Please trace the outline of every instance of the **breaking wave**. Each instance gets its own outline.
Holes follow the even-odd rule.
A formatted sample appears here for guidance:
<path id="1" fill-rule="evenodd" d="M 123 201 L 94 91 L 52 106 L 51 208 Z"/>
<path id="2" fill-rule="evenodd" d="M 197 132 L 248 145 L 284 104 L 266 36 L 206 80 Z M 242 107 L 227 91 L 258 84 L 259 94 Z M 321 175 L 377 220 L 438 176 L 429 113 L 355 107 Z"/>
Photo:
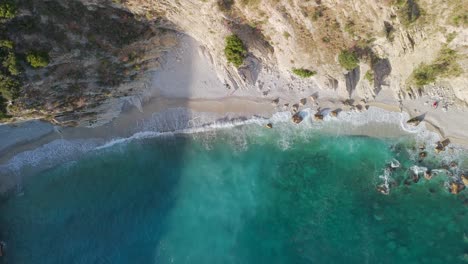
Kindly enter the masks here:
<path id="1" fill-rule="evenodd" d="M 396 128 L 403 134 L 411 134 L 416 140 L 417 144 L 433 145 L 440 138 L 436 133 L 428 131 L 423 124 L 416 127 L 405 124 L 409 117 L 407 113 L 392 112 L 371 106 L 368 111 L 360 112 L 341 112 L 336 118 L 326 113 L 323 121 L 314 121 L 314 112 L 310 109 L 301 110 L 301 116 L 305 119 L 299 124 L 294 124 L 290 121 L 292 116 L 291 112 L 277 112 L 269 118 L 258 116 L 250 118 L 239 117 L 234 114 L 227 114 L 222 117 L 212 113 L 203 113 L 191 111 L 185 108 L 176 108 L 153 114 L 151 118 L 147 120 L 139 121 L 132 136 L 123 138 L 74 140 L 58 139 L 36 149 L 19 153 L 0 167 L 1 182 L 7 182 L 4 177 L 20 177 L 24 168 L 47 169 L 59 164 L 77 159 L 84 154 L 93 151 L 98 151 L 137 140 L 166 136 L 172 136 L 182 134 L 186 134 L 206 140 L 207 148 L 213 136 L 220 131 L 231 134 L 233 139 L 231 143 L 237 145 L 239 150 L 247 149 L 247 140 L 245 134 L 257 136 L 267 133 L 268 129 L 263 129 L 270 122 L 277 132 L 276 143 L 284 150 L 289 148 L 291 137 L 307 138 L 313 135 L 310 130 L 318 131 L 336 136 L 354 134 L 358 135 L 366 132 L 363 128 L 370 129 L 374 126 L 383 124 Z M 439 157 L 446 162 L 455 160 L 461 153 L 461 148 L 454 148 Z M 387 172 L 381 179 L 388 188 L 391 173 Z M 373 136 L 389 136 L 369 133 Z M 386 131 L 380 128 L 376 130 Z"/>

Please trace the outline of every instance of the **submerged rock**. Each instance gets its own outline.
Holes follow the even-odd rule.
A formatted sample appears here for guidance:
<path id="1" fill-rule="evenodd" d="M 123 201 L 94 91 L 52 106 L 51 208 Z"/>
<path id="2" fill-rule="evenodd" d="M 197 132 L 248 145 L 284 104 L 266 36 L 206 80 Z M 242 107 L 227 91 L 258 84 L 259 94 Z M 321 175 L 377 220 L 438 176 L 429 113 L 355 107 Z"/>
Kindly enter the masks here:
<path id="1" fill-rule="evenodd" d="M 294 114 L 292 117 L 292 121 L 297 124 L 301 123 L 303 121 L 303 117 L 298 113 Z"/>
<path id="2" fill-rule="evenodd" d="M 378 191 L 383 194 L 386 195 L 388 195 L 390 192 L 390 190 L 386 184 L 382 184 L 380 185 L 379 185 L 376 187 L 377 191 Z"/>
<path id="3" fill-rule="evenodd" d="M 456 169 L 458 166 L 456 162 L 454 161 L 452 161 L 449 165 L 450 168 L 452 169 Z"/>

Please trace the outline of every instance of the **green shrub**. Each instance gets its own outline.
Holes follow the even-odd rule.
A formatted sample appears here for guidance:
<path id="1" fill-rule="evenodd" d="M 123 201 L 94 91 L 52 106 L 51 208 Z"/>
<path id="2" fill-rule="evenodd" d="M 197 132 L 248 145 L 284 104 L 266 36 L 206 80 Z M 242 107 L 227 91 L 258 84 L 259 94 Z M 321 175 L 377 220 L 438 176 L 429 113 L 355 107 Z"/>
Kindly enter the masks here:
<path id="1" fill-rule="evenodd" d="M 9 115 L 7 113 L 7 102 L 9 101 L 0 94 L 0 119 L 4 119 L 9 117 Z"/>
<path id="2" fill-rule="evenodd" d="M 17 12 L 17 8 L 16 7 L 13 3 L 9 2 L 2 2 L 4 3 L 0 3 L 0 19 L 10 19 L 15 17 Z"/>
<path id="3" fill-rule="evenodd" d="M 14 45 L 14 43 L 12 41 L 8 40 L 0 40 L 0 48 L 13 49 Z"/>
<path id="4" fill-rule="evenodd" d="M 0 73 L 0 93 L 4 98 L 11 99 L 17 96 L 20 87 L 20 83 L 16 80 L 10 76 L 7 76 Z"/>
<path id="5" fill-rule="evenodd" d="M 468 25 L 468 14 L 457 14 L 459 15 L 455 15 L 452 19 L 454 25 L 455 24 L 457 26 L 464 26 Z"/>
<path id="6" fill-rule="evenodd" d="M 451 42 L 456 38 L 457 34 L 456 32 L 452 32 L 448 34 L 446 38 L 446 42 L 449 43 Z"/>
<path id="7" fill-rule="evenodd" d="M 402 24 L 406 25 L 407 26 L 412 23 L 416 21 L 421 15 L 421 10 L 416 0 L 398 0 L 394 3 L 399 7 L 399 16 L 401 20 Z"/>
<path id="8" fill-rule="evenodd" d="M 374 79 L 374 74 L 372 70 L 368 70 L 365 75 L 364 78 L 370 82 L 371 83 L 373 83 Z"/>
<path id="9" fill-rule="evenodd" d="M 229 62 L 233 64 L 234 66 L 239 67 L 241 66 L 247 54 L 247 51 L 242 41 L 239 37 L 235 35 L 232 35 L 225 38 L 226 45 L 224 51 L 226 57 L 228 61 Z"/>
<path id="10" fill-rule="evenodd" d="M 292 72 L 296 75 L 303 78 L 307 78 L 312 76 L 316 74 L 316 73 L 317 72 L 306 69 L 300 68 L 302 69 L 293 68 Z"/>
<path id="11" fill-rule="evenodd" d="M 338 59 L 340 65 L 347 70 L 352 70 L 359 66 L 359 60 L 356 54 L 353 52 L 346 50 L 344 50 L 339 54 Z"/>
<path id="12" fill-rule="evenodd" d="M 33 67 L 35 68 L 39 68 L 46 67 L 49 63 L 49 57 L 47 53 L 45 52 L 33 51 L 35 52 L 30 52 L 26 57 L 27 62 Z"/>
<path id="13" fill-rule="evenodd" d="M 223 12 L 230 12 L 232 7 L 234 3 L 234 0 L 218 0 L 217 3 L 219 10 Z"/>
<path id="14" fill-rule="evenodd" d="M 438 56 L 434 62 L 430 64 L 421 64 L 414 70 L 412 75 L 414 82 L 417 86 L 421 86 L 429 84 L 435 82 L 438 77 L 459 76 L 463 71 L 460 66 L 456 61 L 457 57 L 456 51 L 445 47 L 440 50 L 440 51 Z"/>
<path id="15" fill-rule="evenodd" d="M 7 56 L 4 59 L 2 63 L 3 67 L 4 67 L 9 71 L 11 75 L 16 76 L 20 74 L 20 71 L 18 65 L 17 59 L 14 53 L 12 52 L 8 52 Z"/>

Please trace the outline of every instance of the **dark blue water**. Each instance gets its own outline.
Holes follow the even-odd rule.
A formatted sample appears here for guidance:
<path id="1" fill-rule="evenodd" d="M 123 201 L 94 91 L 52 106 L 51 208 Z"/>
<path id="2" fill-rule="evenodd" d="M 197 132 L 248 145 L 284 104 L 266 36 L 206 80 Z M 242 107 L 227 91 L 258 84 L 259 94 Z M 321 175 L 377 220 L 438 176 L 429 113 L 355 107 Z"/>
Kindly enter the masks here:
<path id="1" fill-rule="evenodd" d="M 468 199 L 466 191 L 456 195 L 450 194 L 444 185 L 448 178 L 442 173 L 429 181 L 424 179 L 409 185 L 403 183 L 408 174 L 408 168 L 416 162 L 411 157 L 411 142 L 360 137 L 315 135 L 306 138 L 290 136 L 287 149 L 279 140 L 279 135 L 269 131 L 240 137 L 235 133 L 248 133 L 234 130 L 225 134 L 167 137 L 135 141 L 94 152 L 75 162 L 62 165 L 29 178 L 24 182 L 24 195 L 11 197 L 0 204 L 0 237 L 7 242 L 5 258 L 0 258 L 0 263 L 270 263 L 466 263 L 468 256 Z M 396 182 L 389 195 L 381 195 L 375 188 L 382 180 L 378 177 L 394 157 L 402 164 L 392 175 Z"/>

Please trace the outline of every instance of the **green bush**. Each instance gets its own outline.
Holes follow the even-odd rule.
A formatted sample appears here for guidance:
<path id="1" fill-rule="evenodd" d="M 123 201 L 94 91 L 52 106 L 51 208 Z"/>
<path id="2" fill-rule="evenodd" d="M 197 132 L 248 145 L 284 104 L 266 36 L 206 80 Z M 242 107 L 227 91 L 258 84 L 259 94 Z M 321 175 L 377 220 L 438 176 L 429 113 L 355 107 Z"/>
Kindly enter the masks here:
<path id="1" fill-rule="evenodd" d="M 49 63 L 49 57 L 47 53 L 45 52 L 34 51 L 27 54 L 26 59 L 29 64 L 33 67 L 35 68 L 39 68 L 46 67 Z"/>
<path id="2" fill-rule="evenodd" d="M 344 50 L 339 54 L 338 59 L 340 65 L 347 70 L 352 70 L 358 67 L 359 65 L 359 60 L 354 52 L 348 51 L 349 50 Z"/>
<path id="3" fill-rule="evenodd" d="M 17 96 L 20 87 L 20 83 L 15 79 L 10 76 L 7 76 L 0 73 L 0 93 L 3 97 L 8 99 L 12 99 Z"/>
<path id="4" fill-rule="evenodd" d="M 364 78 L 370 82 L 368 83 L 373 83 L 374 81 L 374 74 L 372 70 L 368 70 L 365 74 Z"/>
<path id="5" fill-rule="evenodd" d="M 296 75 L 303 78 L 307 78 L 312 76 L 316 74 L 316 73 L 317 72 L 306 69 L 300 68 L 301 69 L 293 68 L 292 72 Z"/>
<path id="6" fill-rule="evenodd" d="M 468 14 L 457 14 L 459 15 L 455 15 L 452 19 L 454 25 L 455 24 L 457 26 L 464 26 L 468 25 Z"/>
<path id="7" fill-rule="evenodd" d="M 7 102 L 9 101 L 0 94 L 0 119 L 8 118 L 9 117 L 7 113 Z"/>
<path id="8" fill-rule="evenodd" d="M 402 23 L 403 24 L 407 26 L 412 23 L 416 21 L 421 15 L 421 10 L 416 0 L 399 0 L 395 1 L 395 6 L 399 7 L 399 11 L 398 11 L 400 19 Z"/>
<path id="9" fill-rule="evenodd" d="M 7 56 L 4 59 L 2 63 L 3 67 L 5 67 L 11 75 L 16 76 L 20 74 L 20 71 L 18 65 L 17 59 L 14 53 L 12 52 L 8 52 Z"/>
<path id="10" fill-rule="evenodd" d="M 226 45 L 224 51 L 226 57 L 228 61 L 229 62 L 233 64 L 234 66 L 239 67 L 241 66 L 247 54 L 247 51 L 242 41 L 239 37 L 235 35 L 232 35 L 225 38 Z"/>
<path id="11" fill-rule="evenodd" d="M 234 3 L 234 0 L 218 0 L 217 3 L 219 10 L 223 12 L 227 12 L 231 11 L 231 9 Z"/>
<path id="12" fill-rule="evenodd" d="M 15 17 L 17 12 L 17 8 L 16 7 L 13 3 L 7 2 L 2 2 L 4 3 L 0 3 L 0 18 L 3 19 L 10 19 Z"/>
<path id="13" fill-rule="evenodd" d="M 12 41 L 8 40 L 0 40 L 0 48 L 13 49 L 14 45 L 14 43 Z"/>
<path id="14" fill-rule="evenodd" d="M 422 64 L 417 67 L 413 72 L 413 76 L 414 82 L 417 86 L 421 86 L 429 84 L 435 82 L 438 77 L 442 77 L 457 76 L 461 74 L 462 70 L 460 66 L 456 61 L 457 57 L 456 51 L 445 47 L 440 51 L 438 56 L 434 62 L 430 64 Z"/>

